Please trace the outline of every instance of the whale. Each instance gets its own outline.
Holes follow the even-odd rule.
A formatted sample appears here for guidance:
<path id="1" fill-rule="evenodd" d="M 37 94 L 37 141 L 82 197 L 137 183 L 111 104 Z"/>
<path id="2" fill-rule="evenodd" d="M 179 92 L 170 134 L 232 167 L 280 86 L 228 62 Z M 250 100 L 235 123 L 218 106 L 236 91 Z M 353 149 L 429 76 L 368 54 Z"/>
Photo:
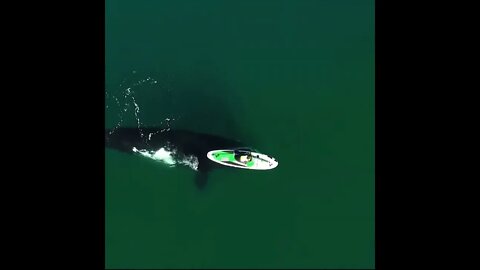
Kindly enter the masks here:
<path id="1" fill-rule="evenodd" d="M 209 172 L 213 170 L 226 167 L 212 161 L 207 156 L 208 152 L 217 149 L 232 149 L 245 147 L 243 143 L 234 139 L 225 138 L 221 136 L 180 129 L 174 129 L 158 127 L 120 127 L 112 129 L 105 129 L 105 147 L 128 154 L 146 157 L 154 160 L 161 161 L 170 166 L 182 165 L 187 166 L 196 171 L 194 182 L 198 189 L 204 189 L 207 184 Z"/>

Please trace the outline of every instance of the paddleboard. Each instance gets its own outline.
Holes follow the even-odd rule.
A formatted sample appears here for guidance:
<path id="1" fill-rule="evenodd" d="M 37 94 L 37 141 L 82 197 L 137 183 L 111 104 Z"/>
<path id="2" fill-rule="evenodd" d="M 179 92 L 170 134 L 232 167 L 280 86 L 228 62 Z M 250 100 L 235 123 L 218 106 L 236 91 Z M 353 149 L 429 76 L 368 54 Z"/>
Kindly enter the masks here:
<path id="1" fill-rule="evenodd" d="M 207 157 L 212 161 L 220 164 L 226 166 L 244 169 L 259 170 L 268 170 L 276 168 L 278 166 L 278 162 L 274 158 L 264 154 L 243 149 L 224 149 L 220 150 L 212 150 L 207 153 Z"/>

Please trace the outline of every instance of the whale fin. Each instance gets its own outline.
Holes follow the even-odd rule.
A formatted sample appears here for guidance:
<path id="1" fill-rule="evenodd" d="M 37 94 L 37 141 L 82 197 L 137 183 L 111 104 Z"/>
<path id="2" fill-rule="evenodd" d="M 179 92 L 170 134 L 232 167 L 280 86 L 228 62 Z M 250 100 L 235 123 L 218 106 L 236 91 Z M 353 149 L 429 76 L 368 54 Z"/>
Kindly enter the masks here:
<path id="1" fill-rule="evenodd" d="M 208 181 L 208 172 L 206 171 L 198 171 L 195 177 L 195 184 L 198 189 L 204 189 Z"/>

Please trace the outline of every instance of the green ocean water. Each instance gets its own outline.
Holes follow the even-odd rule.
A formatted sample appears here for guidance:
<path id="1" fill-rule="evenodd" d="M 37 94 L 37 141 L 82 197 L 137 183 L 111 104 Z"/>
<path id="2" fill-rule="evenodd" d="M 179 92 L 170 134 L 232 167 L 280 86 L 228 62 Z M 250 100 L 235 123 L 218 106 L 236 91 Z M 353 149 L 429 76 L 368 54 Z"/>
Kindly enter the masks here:
<path id="1" fill-rule="evenodd" d="M 164 125 L 166 118 L 174 118 L 172 126 L 239 139 L 277 159 L 280 166 L 270 171 L 222 170 L 211 172 L 207 188 L 198 191 L 193 182 L 195 172 L 187 167 L 170 168 L 154 161 L 106 149 L 105 206 L 105 268 L 373 268 L 375 264 L 374 120 L 375 92 L 374 1 L 362 0 L 300 0 L 240 1 L 218 0 L 144 0 L 132 1 L 106 0 L 106 127 Z"/>

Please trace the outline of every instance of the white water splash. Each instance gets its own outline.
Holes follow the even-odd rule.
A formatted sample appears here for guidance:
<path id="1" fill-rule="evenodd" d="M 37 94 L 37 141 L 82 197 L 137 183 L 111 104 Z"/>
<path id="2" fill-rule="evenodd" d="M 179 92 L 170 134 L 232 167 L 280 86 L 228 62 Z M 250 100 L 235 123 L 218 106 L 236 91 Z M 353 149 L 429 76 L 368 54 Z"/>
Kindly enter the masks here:
<path id="1" fill-rule="evenodd" d="M 179 158 L 175 158 L 176 154 L 176 150 L 169 150 L 163 147 L 155 151 L 149 151 L 145 149 L 140 150 L 134 147 L 133 147 L 132 151 L 141 155 L 145 157 L 162 163 L 170 167 L 174 167 L 178 164 L 187 166 L 196 171 L 198 170 L 199 161 L 197 157 L 192 155 L 188 156 L 183 156 Z"/>
<path id="2" fill-rule="evenodd" d="M 168 151 L 168 150 L 164 148 L 160 148 L 159 150 L 155 151 L 150 151 L 143 149 L 144 150 L 139 150 L 134 147 L 133 147 L 132 151 L 140 154 L 145 157 L 161 162 L 170 166 L 171 167 L 175 166 L 176 162 L 173 156 L 174 152 Z"/>
<path id="3" fill-rule="evenodd" d="M 198 170 L 198 168 L 199 162 L 197 157 L 192 155 L 191 156 L 187 156 L 181 160 L 180 161 L 179 163 L 187 166 L 191 168 L 196 171 Z"/>

